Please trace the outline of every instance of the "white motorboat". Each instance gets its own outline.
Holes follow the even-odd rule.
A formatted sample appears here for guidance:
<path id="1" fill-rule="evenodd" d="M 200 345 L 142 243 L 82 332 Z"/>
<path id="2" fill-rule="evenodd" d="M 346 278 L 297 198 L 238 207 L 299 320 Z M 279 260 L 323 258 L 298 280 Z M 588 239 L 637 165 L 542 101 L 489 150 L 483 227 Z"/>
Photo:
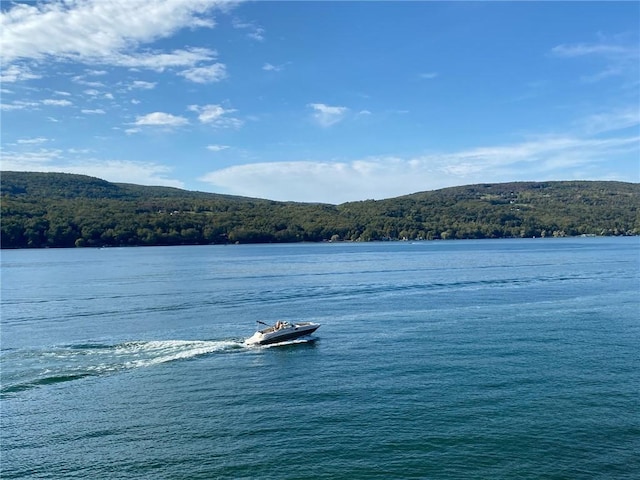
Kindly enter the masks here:
<path id="1" fill-rule="evenodd" d="M 319 328 L 320 324 L 309 322 L 304 322 L 292 323 L 284 321 L 279 321 L 273 325 L 269 325 L 259 321 L 258 322 L 268 327 L 257 331 L 253 335 L 245 340 L 246 345 L 267 345 L 292 340 L 309 335 Z"/>

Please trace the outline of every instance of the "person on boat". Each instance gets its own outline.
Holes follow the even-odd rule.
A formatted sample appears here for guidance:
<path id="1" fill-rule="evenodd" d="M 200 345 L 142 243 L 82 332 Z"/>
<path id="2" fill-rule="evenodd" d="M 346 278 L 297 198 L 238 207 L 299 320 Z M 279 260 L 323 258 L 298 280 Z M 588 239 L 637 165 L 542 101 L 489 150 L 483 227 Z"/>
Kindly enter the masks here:
<path id="1" fill-rule="evenodd" d="M 279 330 L 283 325 L 281 321 L 278 320 L 275 325 L 275 330 Z"/>

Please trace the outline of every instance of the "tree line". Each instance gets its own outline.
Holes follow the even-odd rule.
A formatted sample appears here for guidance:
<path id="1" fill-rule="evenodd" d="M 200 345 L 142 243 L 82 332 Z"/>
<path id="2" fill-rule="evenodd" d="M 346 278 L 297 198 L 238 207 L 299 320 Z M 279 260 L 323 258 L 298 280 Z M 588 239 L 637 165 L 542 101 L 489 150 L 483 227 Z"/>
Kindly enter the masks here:
<path id="1" fill-rule="evenodd" d="M 1 178 L 1 248 L 83 247 L 241 243 L 465 239 L 591 235 L 640 235 L 640 184 L 617 182 L 524 182 L 474 185 L 418 193 L 390 199 L 343 203 L 339 205 L 286 202 L 188 191 L 171 188 L 112 183 L 86 176 L 54 173 L 3 172 Z"/>

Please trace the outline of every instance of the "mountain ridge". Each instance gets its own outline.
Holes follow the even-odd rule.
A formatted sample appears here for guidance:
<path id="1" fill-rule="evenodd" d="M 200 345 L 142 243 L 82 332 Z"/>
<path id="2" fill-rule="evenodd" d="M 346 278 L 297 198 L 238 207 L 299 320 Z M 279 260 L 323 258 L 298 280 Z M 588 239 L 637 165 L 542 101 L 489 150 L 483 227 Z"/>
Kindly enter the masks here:
<path id="1" fill-rule="evenodd" d="M 418 192 L 381 200 L 366 200 L 337 204 L 287 202 L 161 187 L 109 182 L 95 177 L 61 173 L 1 172 L 0 187 L 2 202 L 2 248 L 248 243 L 316 241 L 335 241 L 414 240 L 589 235 L 640 235 L 640 184 L 610 181 L 564 181 L 485 183 Z"/>

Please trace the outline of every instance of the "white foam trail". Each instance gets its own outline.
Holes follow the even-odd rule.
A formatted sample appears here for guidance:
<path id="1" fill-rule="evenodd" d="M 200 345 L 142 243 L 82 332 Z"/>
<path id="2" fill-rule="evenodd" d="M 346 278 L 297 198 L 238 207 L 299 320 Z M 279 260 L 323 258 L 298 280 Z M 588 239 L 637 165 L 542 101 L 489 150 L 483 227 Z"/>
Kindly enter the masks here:
<path id="1" fill-rule="evenodd" d="M 116 347 L 115 354 L 122 357 L 138 357 L 125 362 L 125 367 L 130 368 L 151 366 L 178 360 L 190 359 L 199 356 L 227 350 L 241 346 L 240 342 L 232 341 L 197 341 L 175 340 L 161 341 L 133 342 L 120 345 Z"/>
<path id="2" fill-rule="evenodd" d="M 97 376 L 142 367 L 148 367 L 174 361 L 191 359 L 199 356 L 243 348 L 241 342 L 231 340 L 209 341 L 166 340 L 162 341 L 150 341 L 130 342 L 117 345 L 99 344 L 86 344 L 61 347 L 48 351 L 28 351 L 14 354 L 16 369 L 9 372 L 3 371 L 3 384 L 0 390 L 0 395 L 10 394 L 39 386 L 64 382 L 91 376 Z"/>

